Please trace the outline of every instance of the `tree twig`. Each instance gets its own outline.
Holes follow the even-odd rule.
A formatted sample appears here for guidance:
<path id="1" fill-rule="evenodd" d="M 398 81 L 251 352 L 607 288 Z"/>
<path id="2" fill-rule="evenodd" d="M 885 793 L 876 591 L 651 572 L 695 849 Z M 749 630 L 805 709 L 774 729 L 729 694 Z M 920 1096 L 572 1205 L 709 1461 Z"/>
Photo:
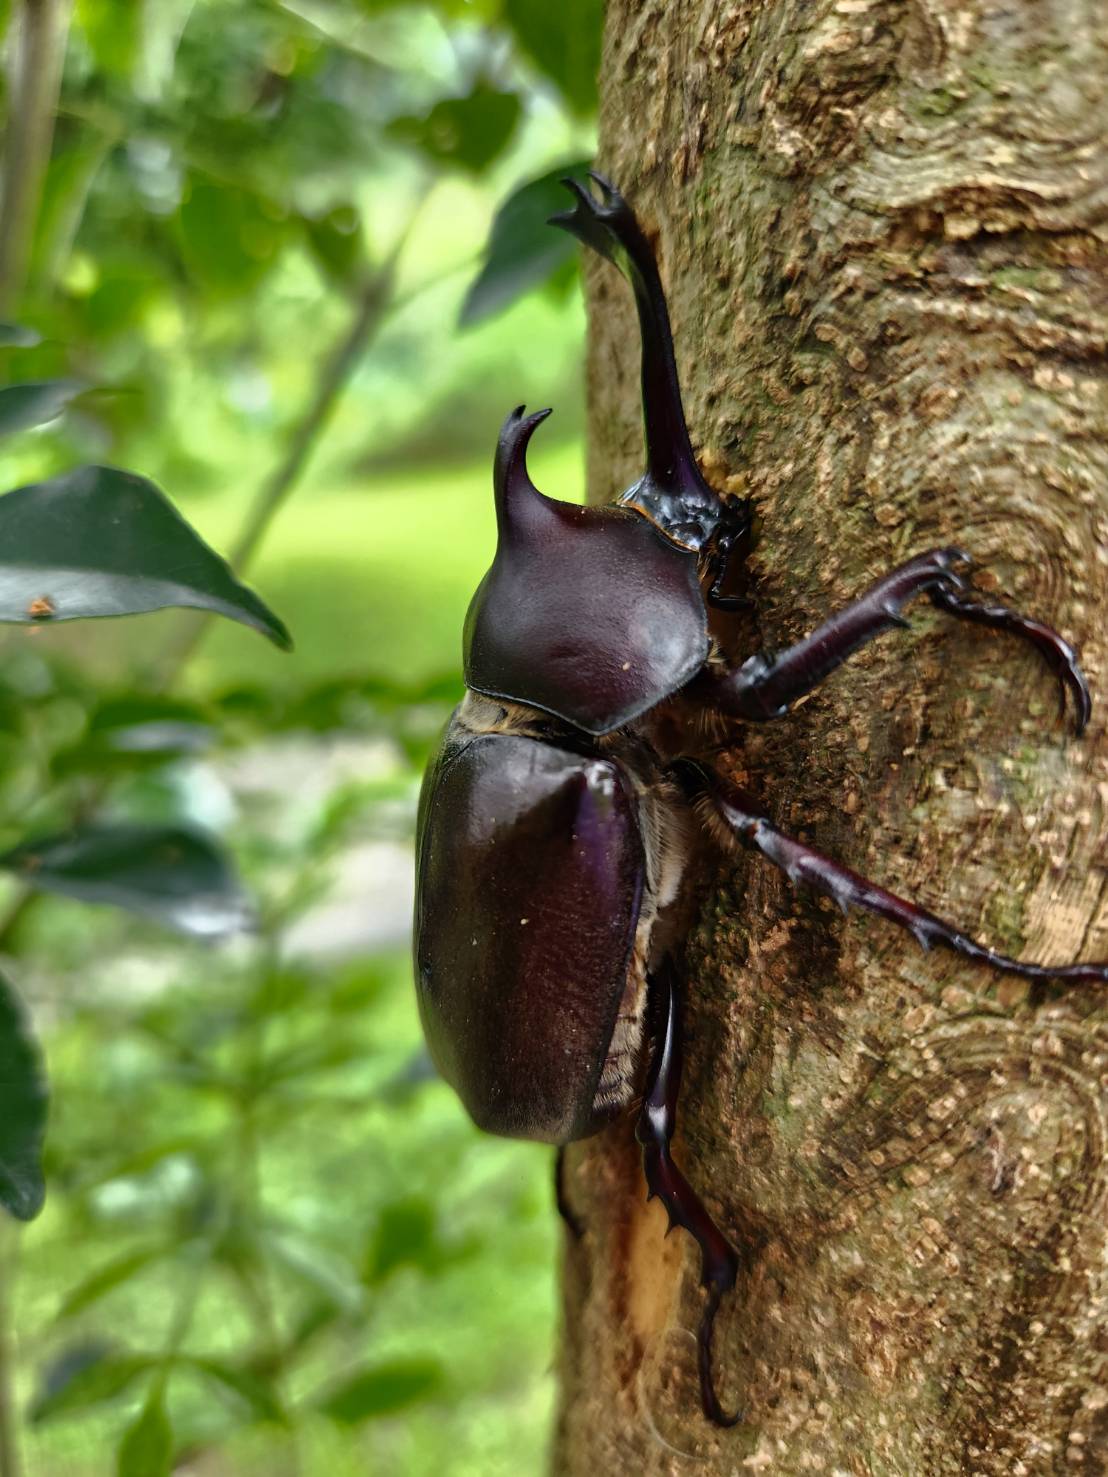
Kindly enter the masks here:
<path id="1" fill-rule="evenodd" d="M 11 1318 L 11 1290 L 17 1263 L 18 1227 L 5 1216 L 0 1224 L 0 1477 L 21 1477 L 22 1468 L 17 1439 L 17 1425 L 12 1388 L 14 1371 Z"/>
<path id="2" fill-rule="evenodd" d="M 0 312 L 9 313 L 19 299 L 25 284 L 46 171 L 49 162 L 72 0 L 19 0 L 14 11 L 9 110 L 4 141 L 2 191 L 0 195 Z"/>
<path id="3" fill-rule="evenodd" d="M 296 486 L 314 448 L 354 370 L 392 308 L 396 265 L 427 198 L 425 194 L 383 262 L 368 278 L 357 297 L 354 315 L 345 332 L 323 361 L 312 398 L 290 436 L 285 455 L 261 485 L 228 559 L 236 572 L 242 572 L 254 556 L 271 523 Z M 159 689 L 172 688 L 209 625 L 209 614 L 188 617 L 186 626 L 173 637 L 159 665 L 157 685 Z"/>

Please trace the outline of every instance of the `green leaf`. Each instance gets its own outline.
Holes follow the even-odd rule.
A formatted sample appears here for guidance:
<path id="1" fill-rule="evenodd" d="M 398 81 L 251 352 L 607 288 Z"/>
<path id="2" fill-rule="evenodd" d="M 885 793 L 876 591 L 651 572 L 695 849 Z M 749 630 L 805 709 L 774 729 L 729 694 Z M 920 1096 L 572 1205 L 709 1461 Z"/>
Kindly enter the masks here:
<path id="1" fill-rule="evenodd" d="M 167 1247 L 156 1246 L 125 1254 L 111 1261 L 84 1279 L 68 1293 L 56 1315 L 57 1322 L 68 1319 L 92 1305 L 117 1287 L 121 1286 L 156 1260 L 167 1254 Z"/>
<path id="2" fill-rule="evenodd" d="M 117 1458 L 117 1477 L 168 1477 L 172 1469 L 173 1447 L 173 1434 L 164 1403 L 164 1386 L 159 1379 L 152 1389 L 142 1410 L 126 1431 L 120 1445 Z"/>
<path id="3" fill-rule="evenodd" d="M 85 389 L 79 382 L 65 380 L 55 380 L 11 385 L 0 389 L 0 436 L 6 436 L 56 419 L 73 399 Z"/>
<path id="4" fill-rule="evenodd" d="M 522 112 L 520 100 L 516 93 L 497 90 L 482 81 L 466 97 L 441 100 L 425 117 L 405 117 L 394 119 L 387 130 L 394 138 L 412 145 L 438 163 L 463 168 L 475 174 L 483 172 L 507 147 Z"/>
<path id="5" fill-rule="evenodd" d="M 40 1424 L 63 1414 L 85 1410 L 90 1406 L 114 1399 L 124 1393 L 138 1376 L 150 1368 L 153 1362 L 148 1356 L 115 1353 L 101 1341 L 90 1341 L 69 1348 L 51 1362 L 44 1377 L 42 1387 L 31 1406 L 30 1417 L 33 1423 Z"/>
<path id="6" fill-rule="evenodd" d="M 196 754 L 208 750 L 218 737 L 209 712 L 196 704 L 166 696 L 136 693 L 105 698 L 91 714 L 86 731 L 71 745 L 55 753 L 52 766 L 55 775 L 128 771 L 164 764 L 167 758 Z"/>
<path id="7" fill-rule="evenodd" d="M 382 1208 L 372 1239 L 367 1247 L 363 1275 L 366 1282 L 372 1285 L 381 1283 L 396 1269 L 405 1265 L 413 1265 L 429 1271 L 438 1270 L 444 1258 L 438 1242 L 435 1210 L 430 1201 L 423 1196 L 411 1196 L 392 1202 Z"/>
<path id="8" fill-rule="evenodd" d="M 253 920 L 253 910 L 226 854 L 208 834 L 192 828 L 127 823 L 92 826 L 24 844 L 0 856 L 0 867 L 18 874 L 28 886 L 89 902 L 115 905 L 197 937 L 215 938 L 248 928 Z"/>
<path id="9" fill-rule="evenodd" d="M 211 293 L 224 296 L 236 295 L 253 290 L 276 264 L 281 248 L 289 237 L 289 224 L 281 207 L 250 191 L 192 176 L 179 212 L 178 223 L 182 255 L 189 274 Z"/>
<path id="10" fill-rule="evenodd" d="M 597 107 L 597 77 L 599 72 L 604 11 L 604 0 L 561 0 L 557 5 L 544 0 L 505 0 L 503 17 L 514 32 L 521 47 L 541 72 L 556 85 L 573 111 L 580 116 L 592 115 Z"/>
<path id="11" fill-rule="evenodd" d="M 566 233 L 546 224 L 552 214 L 567 208 L 571 198 L 560 180 L 568 176 L 583 178 L 592 161 L 574 160 L 516 188 L 498 207 L 489 236 L 484 263 L 468 291 L 460 315 L 461 326 L 468 326 L 495 315 L 532 289 L 549 280 L 564 263 L 576 261 L 576 242 Z"/>
<path id="12" fill-rule="evenodd" d="M 359 1370 L 317 1401 L 318 1408 L 336 1422 L 346 1425 L 358 1424 L 368 1419 L 389 1416 L 436 1394 L 444 1384 L 444 1372 L 440 1362 L 432 1358 L 391 1361 Z"/>
<path id="13" fill-rule="evenodd" d="M 303 221 L 309 250 L 325 278 L 342 288 L 350 289 L 364 280 L 366 266 L 365 244 L 361 218 L 353 205 L 341 205 L 318 217 L 304 217 Z"/>
<path id="14" fill-rule="evenodd" d="M 265 1382 L 249 1371 L 217 1359 L 189 1356 L 186 1362 L 235 1395 L 248 1406 L 256 1417 L 261 1420 L 283 1425 L 287 1424 L 288 1417 L 276 1395 Z"/>
<path id="15" fill-rule="evenodd" d="M 0 347 L 33 347 L 41 343 L 41 336 L 34 330 L 21 325 L 8 322 L 0 322 Z"/>
<path id="16" fill-rule="evenodd" d="M 41 1153 L 46 1121 L 48 1095 L 41 1053 L 28 1028 L 23 1008 L 10 985 L 0 976 L 0 1203 L 12 1216 L 25 1221 L 34 1218 L 43 1206 L 44 1194 Z"/>
<path id="17" fill-rule="evenodd" d="M 77 0 L 75 19 L 85 38 L 98 66 L 106 73 L 127 76 L 133 68 L 141 38 L 144 6 L 136 0 L 121 7 L 116 0 Z"/>
<path id="18" fill-rule="evenodd" d="M 171 606 L 191 606 L 220 614 L 258 629 L 283 650 L 292 646 L 287 629 L 260 598 L 236 579 L 225 561 L 200 538 L 153 482 L 107 467 L 83 467 L 0 496 L 0 621 L 33 622 L 134 614 Z"/>

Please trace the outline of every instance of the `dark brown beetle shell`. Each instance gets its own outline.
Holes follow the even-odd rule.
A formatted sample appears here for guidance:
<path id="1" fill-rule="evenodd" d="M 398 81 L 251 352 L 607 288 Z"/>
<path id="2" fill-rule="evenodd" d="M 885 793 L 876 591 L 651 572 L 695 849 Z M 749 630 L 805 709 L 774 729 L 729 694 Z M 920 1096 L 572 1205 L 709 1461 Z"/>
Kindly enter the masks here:
<path id="1" fill-rule="evenodd" d="M 642 898 L 643 852 L 633 798 L 619 768 L 608 760 L 583 757 L 529 738 L 501 733 L 472 738 L 454 722 L 424 781 L 418 826 L 415 961 L 419 1007 L 431 1056 L 480 1128 L 502 1135 L 562 1144 L 597 1130 L 603 1120 L 592 1107 L 628 975 Z"/>
<path id="2" fill-rule="evenodd" d="M 534 488 L 525 468 L 526 445 L 546 411 L 523 418 L 522 407 L 508 415 L 498 445 L 494 476 L 499 541 L 494 561 L 470 605 L 464 632 L 465 680 L 469 689 L 544 710 L 591 734 L 604 734 L 635 719 L 689 681 L 703 665 L 708 652 L 706 616 L 695 553 L 677 547 L 636 511 L 612 507 L 583 507 L 550 499 Z"/>

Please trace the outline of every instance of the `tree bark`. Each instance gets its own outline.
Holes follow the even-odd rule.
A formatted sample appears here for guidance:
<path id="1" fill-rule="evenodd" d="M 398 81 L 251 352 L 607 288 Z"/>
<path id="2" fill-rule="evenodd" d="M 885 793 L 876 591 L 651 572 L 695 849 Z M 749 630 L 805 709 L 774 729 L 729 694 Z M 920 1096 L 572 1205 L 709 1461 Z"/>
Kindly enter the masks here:
<path id="1" fill-rule="evenodd" d="M 754 498 L 761 524 L 750 567 L 759 616 L 744 645 L 785 646 L 895 563 L 934 545 L 958 544 L 974 553 L 977 587 L 1055 625 L 1077 644 L 1094 692 L 1094 720 L 1079 742 L 1058 720 L 1051 676 L 1015 642 L 916 608 L 912 628 L 874 642 L 785 721 L 744 731 L 726 764 L 786 828 L 1007 952 L 1053 962 L 1108 958 L 1108 453 L 1105 110 L 1108 22 L 1094 0 L 609 0 L 602 87 L 601 168 L 621 185 L 655 239 L 669 298 L 692 438 L 710 481 Z M 1029 1474 L 1108 1471 L 1108 996 L 1096 988 L 1035 987 L 933 952 L 878 920 L 839 916 L 756 859 L 722 859 L 687 950 L 686 1073 L 675 1153 L 744 1258 L 738 1286 L 718 1318 L 715 1361 L 720 1398 L 747 1417 L 731 1432 L 708 1427 L 698 1409 L 693 1335 L 702 1301 L 697 1249 L 646 1199 L 630 1122 L 569 1151 L 566 1193 L 587 1231 L 566 1247 L 563 1400 L 553 1465 L 558 1473 Z M 611 268 L 590 263 L 591 496 L 602 502 L 631 481 L 641 467 L 636 332 L 630 296 Z"/>

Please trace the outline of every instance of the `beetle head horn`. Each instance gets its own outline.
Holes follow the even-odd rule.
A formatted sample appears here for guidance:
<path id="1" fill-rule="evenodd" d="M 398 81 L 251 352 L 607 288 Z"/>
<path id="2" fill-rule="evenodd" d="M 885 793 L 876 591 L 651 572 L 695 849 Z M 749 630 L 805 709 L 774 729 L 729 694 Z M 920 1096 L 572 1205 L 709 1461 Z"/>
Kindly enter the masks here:
<path id="1" fill-rule="evenodd" d="M 498 521 L 502 524 L 513 506 L 519 506 L 520 494 L 528 494 L 533 498 L 542 498 L 541 494 L 531 480 L 526 467 L 526 448 L 536 427 L 552 413 L 549 407 L 525 416 L 525 406 L 518 406 L 507 416 L 500 433 L 494 463 L 494 492 Z"/>

